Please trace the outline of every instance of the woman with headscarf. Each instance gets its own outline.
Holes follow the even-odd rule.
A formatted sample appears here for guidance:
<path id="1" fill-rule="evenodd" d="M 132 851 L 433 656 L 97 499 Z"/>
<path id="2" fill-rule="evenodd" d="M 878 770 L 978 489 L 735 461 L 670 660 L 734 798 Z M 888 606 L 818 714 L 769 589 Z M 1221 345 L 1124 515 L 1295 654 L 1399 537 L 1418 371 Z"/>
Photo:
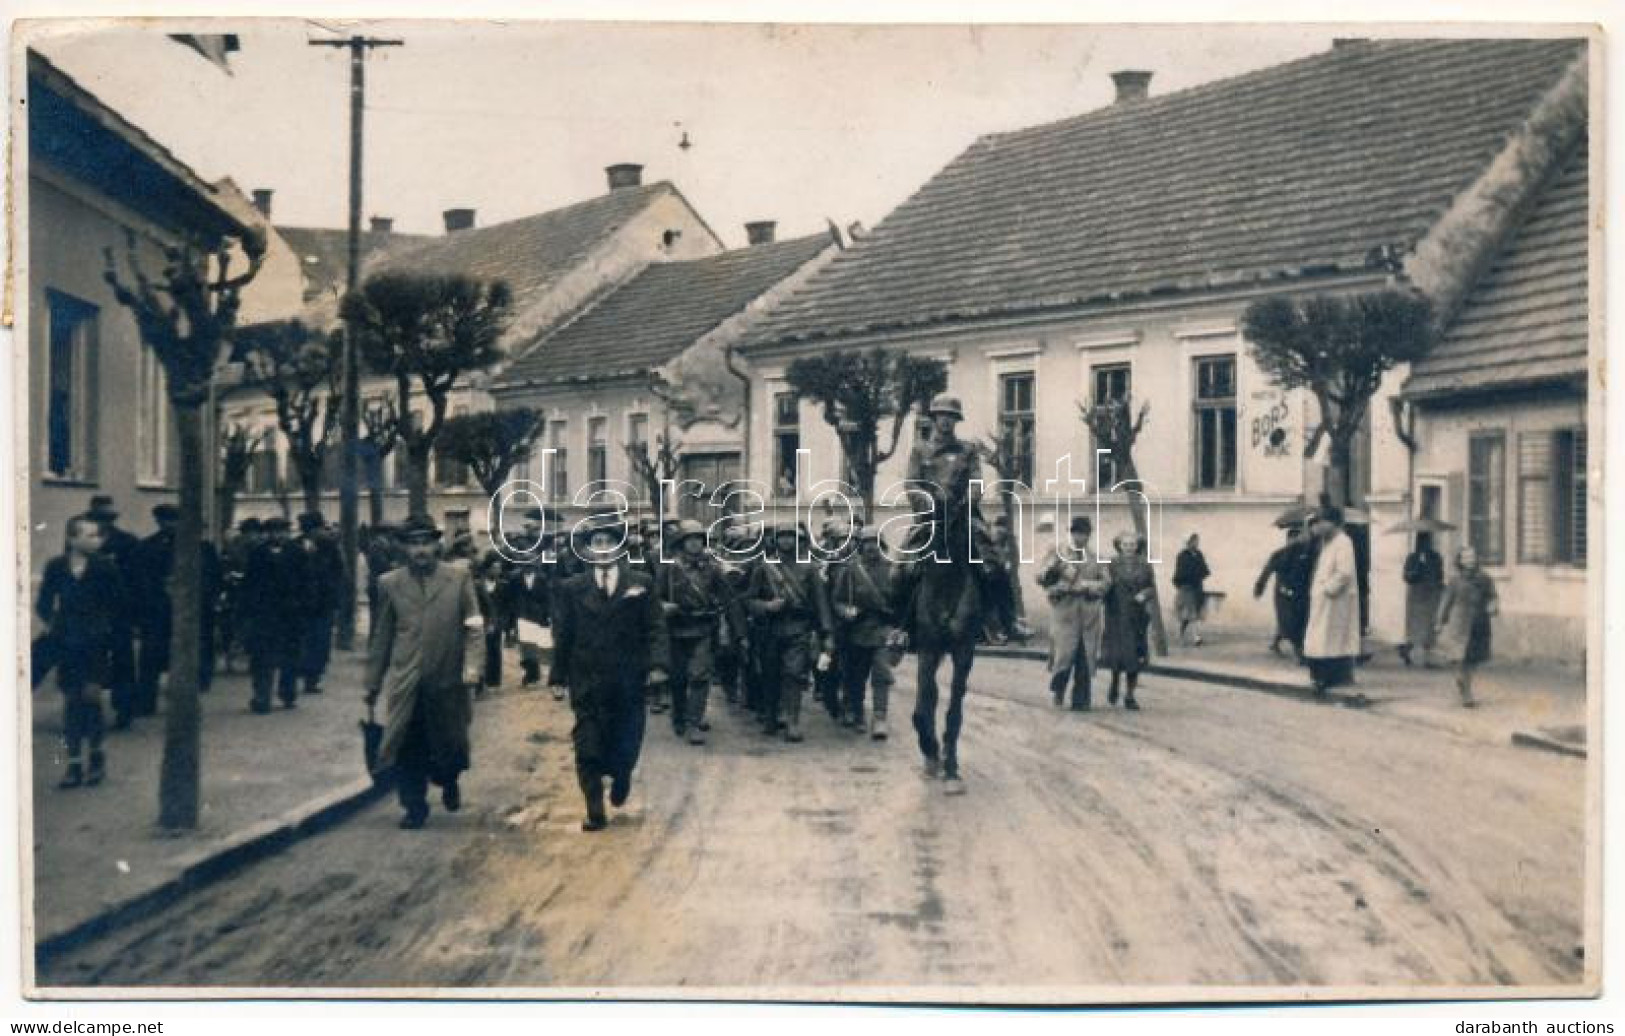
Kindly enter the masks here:
<path id="1" fill-rule="evenodd" d="M 1113 706 L 1118 703 L 1120 679 L 1126 673 L 1126 695 L 1123 702 L 1125 709 L 1138 710 L 1139 705 L 1135 697 L 1139 673 L 1146 664 L 1148 656 L 1146 634 L 1149 617 L 1148 605 L 1153 595 L 1154 577 L 1150 566 L 1142 555 L 1140 538 L 1134 531 L 1123 531 L 1114 540 L 1116 555 L 1109 566 L 1109 585 L 1105 599 L 1105 621 L 1100 660 L 1100 666 L 1112 672 L 1107 701 Z"/>

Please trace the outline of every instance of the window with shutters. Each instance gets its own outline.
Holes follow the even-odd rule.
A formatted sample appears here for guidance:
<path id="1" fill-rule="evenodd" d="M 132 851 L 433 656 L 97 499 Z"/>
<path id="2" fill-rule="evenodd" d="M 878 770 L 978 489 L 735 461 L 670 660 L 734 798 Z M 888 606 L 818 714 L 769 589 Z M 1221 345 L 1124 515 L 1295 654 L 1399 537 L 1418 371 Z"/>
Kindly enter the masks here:
<path id="1" fill-rule="evenodd" d="M 1521 563 L 1584 565 L 1586 560 L 1586 431 L 1581 428 L 1524 433 L 1518 436 L 1518 555 Z"/>
<path id="2" fill-rule="evenodd" d="M 1472 434 L 1469 438 L 1467 541 L 1477 552 L 1481 564 L 1490 566 L 1505 564 L 1505 516 L 1506 438 L 1502 431 Z"/>

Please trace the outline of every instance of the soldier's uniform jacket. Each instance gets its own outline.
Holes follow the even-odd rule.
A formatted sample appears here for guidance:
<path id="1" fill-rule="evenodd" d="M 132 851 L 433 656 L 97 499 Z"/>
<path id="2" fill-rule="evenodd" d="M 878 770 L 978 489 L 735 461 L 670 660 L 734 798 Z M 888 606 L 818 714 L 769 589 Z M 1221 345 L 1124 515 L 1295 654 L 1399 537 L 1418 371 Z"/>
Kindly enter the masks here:
<path id="1" fill-rule="evenodd" d="M 738 640 L 744 633 L 744 617 L 735 594 L 729 587 L 721 566 L 708 553 L 690 556 L 685 553 L 669 563 L 660 566 L 655 576 L 659 599 L 666 605 L 668 634 L 675 639 L 696 639 L 710 636 L 717 630 L 719 622 L 727 622 L 727 639 Z"/>
<path id="2" fill-rule="evenodd" d="M 935 439 L 914 445 L 909 456 L 906 478 L 909 482 L 927 482 L 939 487 L 939 495 L 951 495 L 961 479 L 982 479 L 980 463 L 977 453 L 966 443 L 953 437 L 939 441 Z"/>
<path id="3" fill-rule="evenodd" d="M 752 616 L 764 622 L 778 635 L 791 635 L 815 629 L 823 635 L 833 631 L 833 620 L 826 587 L 815 565 L 782 559 L 775 564 L 764 559 L 755 565 L 746 594 L 745 606 Z M 765 606 L 775 600 L 784 601 L 784 608 L 776 613 L 768 611 Z"/>
<path id="4" fill-rule="evenodd" d="M 851 643 L 860 647 L 884 647 L 888 633 L 895 624 L 893 609 L 896 592 L 891 564 L 883 556 L 872 560 L 859 556 L 835 567 L 831 595 L 838 628 Z M 847 608 L 855 608 L 858 614 L 849 618 L 841 613 Z"/>

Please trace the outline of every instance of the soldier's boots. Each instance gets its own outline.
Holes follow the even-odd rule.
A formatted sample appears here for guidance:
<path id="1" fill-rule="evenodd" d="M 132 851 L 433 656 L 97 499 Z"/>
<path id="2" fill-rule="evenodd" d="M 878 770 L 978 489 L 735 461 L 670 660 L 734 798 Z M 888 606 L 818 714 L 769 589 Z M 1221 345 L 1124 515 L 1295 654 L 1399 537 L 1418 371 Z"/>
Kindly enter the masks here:
<path id="1" fill-rule="evenodd" d="M 99 750 L 92 750 L 89 756 L 89 767 L 85 779 L 87 784 L 91 786 L 99 785 L 104 779 L 106 775 L 104 753 Z"/>
<path id="2" fill-rule="evenodd" d="M 594 832 L 603 830 L 607 825 L 604 801 L 604 790 L 601 778 L 595 777 L 583 782 L 583 790 L 586 801 L 587 814 L 581 825 L 583 832 Z"/>
<path id="3" fill-rule="evenodd" d="M 460 787 L 455 777 L 447 781 L 442 790 L 442 802 L 448 812 L 457 812 L 461 806 Z"/>
<path id="4" fill-rule="evenodd" d="M 870 737 L 874 740 L 886 740 L 889 735 L 886 715 L 877 713 L 870 717 L 869 726 Z"/>
<path id="5" fill-rule="evenodd" d="M 69 763 L 65 774 L 57 786 L 62 789 L 70 789 L 80 787 L 84 781 L 83 766 L 77 759 Z"/>

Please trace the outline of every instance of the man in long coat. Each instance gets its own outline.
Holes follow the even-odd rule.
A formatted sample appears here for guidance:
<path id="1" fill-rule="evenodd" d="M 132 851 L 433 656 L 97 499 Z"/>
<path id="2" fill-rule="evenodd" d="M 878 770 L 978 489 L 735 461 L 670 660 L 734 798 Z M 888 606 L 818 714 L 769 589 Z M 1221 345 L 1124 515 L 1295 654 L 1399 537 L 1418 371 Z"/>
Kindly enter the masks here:
<path id="1" fill-rule="evenodd" d="M 1072 681 L 1072 710 L 1086 711 L 1091 708 L 1092 673 L 1097 666 L 1104 626 L 1104 599 L 1110 584 L 1106 568 L 1086 554 L 1093 525 L 1088 517 L 1079 515 L 1072 518 L 1069 527 L 1071 550 L 1065 553 L 1058 546 L 1039 571 L 1036 581 L 1044 588 L 1052 607 L 1052 638 L 1049 665 L 1051 675 L 1050 688 L 1057 708 L 1063 703 L 1069 675 Z"/>
<path id="2" fill-rule="evenodd" d="M 251 709 L 260 715 L 270 711 L 273 686 L 284 707 L 294 708 L 297 700 L 300 635 L 300 602 L 304 591 L 300 557 L 286 535 L 290 525 L 284 517 L 273 516 L 262 522 L 263 539 L 250 550 L 242 582 L 241 610 L 243 619 L 244 645 L 249 656 L 252 692 Z"/>
<path id="3" fill-rule="evenodd" d="M 557 585 L 553 601 L 554 656 L 550 682 L 568 687 L 575 723 L 572 734 L 578 781 L 587 803 L 583 831 L 600 831 L 606 826 L 603 779 L 611 779 L 610 803 L 618 808 L 625 803 L 642 743 L 646 719 L 645 688 L 665 684 L 669 657 L 666 622 L 650 576 L 633 571 L 624 558 L 624 525 L 616 514 L 589 517 L 578 528 L 589 567 Z"/>
<path id="4" fill-rule="evenodd" d="M 382 698 L 384 731 L 377 760 L 378 769 L 395 768 L 399 798 L 405 812 L 401 828 L 420 829 L 428 817 L 427 789 L 431 781 L 443 788 L 443 803 L 448 812 L 460 809 L 459 775 L 470 765 L 469 728 L 473 716 L 470 685 L 478 681 L 484 627 L 472 578 L 466 567 L 439 562 L 440 532 L 425 516 L 409 519 L 400 532 L 407 563 L 379 579 L 379 624 L 370 641 L 365 697 L 370 712 Z"/>
<path id="5" fill-rule="evenodd" d="M 1273 600 L 1276 626 L 1269 649 L 1279 655 L 1281 641 L 1285 640 L 1292 648 L 1294 656 L 1301 658 L 1305 625 L 1308 617 L 1308 593 L 1313 560 L 1313 547 L 1301 528 L 1295 525 L 1287 530 L 1287 542 L 1271 554 L 1254 584 L 1254 597 L 1261 597 L 1270 579 L 1274 578 Z"/>
<path id="6" fill-rule="evenodd" d="M 1353 545 L 1343 528 L 1343 517 L 1340 507 L 1326 507 L 1318 513 L 1311 528 L 1320 543 L 1309 593 L 1309 616 L 1304 638 L 1303 655 L 1309 667 L 1314 692 L 1323 695 L 1328 688 L 1352 681 L 1353 662 L 1360 649 L 1360 616 L 1356 564 Z"/>

